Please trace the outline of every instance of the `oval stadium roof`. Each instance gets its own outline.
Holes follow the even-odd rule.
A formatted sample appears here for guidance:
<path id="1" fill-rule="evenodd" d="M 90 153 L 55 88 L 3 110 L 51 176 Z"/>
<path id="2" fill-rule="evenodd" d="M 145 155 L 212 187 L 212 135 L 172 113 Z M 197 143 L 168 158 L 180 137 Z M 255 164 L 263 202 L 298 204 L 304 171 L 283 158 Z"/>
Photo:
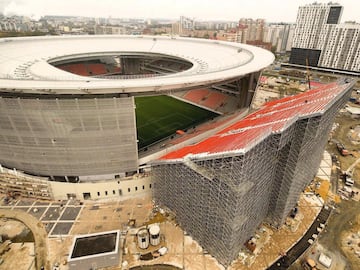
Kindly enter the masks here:
<path id="1" fill-rule="evenodd" d="M 0 39 L 0 92 L 9 92 L 51 94 L 89 94 L 126 93 L 164 91 L 207 85 L 243 76 L 250 73 L 259 71 L 272 63 L 275 56 L 270 52 L 260 48 L 249 45 L 211 40 L 174 37 L 152 36 L 112 36 L 56 36 L 21 38 L 10 38 Z M 118 54 L 119 53 L 162 54 L 181 58 L 191 62 L 193 66 L 188 70 L 168 75 L 148 78 L 128 79 L 103 79 L 79 76 L 54 67 L 49 62 L 53 59 L 83 56 Z"/>

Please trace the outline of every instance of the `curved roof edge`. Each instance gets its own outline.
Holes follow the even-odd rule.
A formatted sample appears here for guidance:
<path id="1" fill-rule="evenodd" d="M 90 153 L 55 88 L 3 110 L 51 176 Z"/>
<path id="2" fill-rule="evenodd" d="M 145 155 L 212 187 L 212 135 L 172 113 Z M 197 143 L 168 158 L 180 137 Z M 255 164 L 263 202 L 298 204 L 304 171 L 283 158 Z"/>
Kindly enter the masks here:
<path id="1" fill-rule="evenodd" d="M 93 94 L 116 93 L 157 92 L 214 84 L 223 81 L 241 77 L 253 72 L 257 72 L 270 65 L 274 60 L 274 55 L 270 52 L 260 48 L 244 44 L 221 41 L 190 38 L 151 36 L 112 36 L 83 36 L 12 38 L 0 39 L 0 92 L 6 92 L 48 94 Z M 161 53 L 182 58 L 193 63 L 195 69 L 166 76 L 126 80 L 102 79 L 95 79 L 79 76 L 62 71 L 50 65 L 48 61 L 53 58 L 80 53 L 87 54 L 114 51 L 117 47 L 118 51 L 133 52 L 146 52 Z M 22 78 L 16 78 L 16 70 L 25 74 Z M 20 48 L 28 47 L 26 54 L 22 53 Z"/>

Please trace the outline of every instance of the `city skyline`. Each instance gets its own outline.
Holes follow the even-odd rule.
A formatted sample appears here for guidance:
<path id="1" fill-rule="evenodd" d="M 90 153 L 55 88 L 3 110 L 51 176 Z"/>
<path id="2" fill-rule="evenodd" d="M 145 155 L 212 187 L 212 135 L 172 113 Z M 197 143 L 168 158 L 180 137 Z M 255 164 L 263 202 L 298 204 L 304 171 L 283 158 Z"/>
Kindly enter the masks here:
<path id="1" fill-rule="evenodd" d="M 243 3 L 233 0 L 229 0 L 221 2 L 216 1 L 194 0 L 184 0 L 180 1 L 176 0 L 155 0 L 151 1 L 139 0 L 124 0 L 120 2 L 113 0 L 105 0 L 100 3 L 94 0 L 79 0 L 75 2 L 67 0 L 56 2 L 44 0 L 0 0 L 0 13 L 7 15 L 23 15 L 38 19 L 42 16 L 47 15 L 81 16 L 90 17 L 136 18 L 142 18 L 146 19 L 153 18 L 177 19 L 182 15 L 193 18 L 200 21 L 209 20 L 221 20 L 236 21 L 240 18 L 263 18 L 268 22 L 284 22 L 295 23 L 298 7 L 300 6 L 313 3 L 312 1 L 306 0 L 288 1 L 286 2 L 278 0 L 264 1 L 266 0 L 248 1 Z M 349 0 L 336 1 L 345 7 L 344 9 L 341 22 L 358 20 L 357 10 L 360 10 L 360 3 Z M 321 3 L 327 3 L 330 1 L 317 1 Z"/>

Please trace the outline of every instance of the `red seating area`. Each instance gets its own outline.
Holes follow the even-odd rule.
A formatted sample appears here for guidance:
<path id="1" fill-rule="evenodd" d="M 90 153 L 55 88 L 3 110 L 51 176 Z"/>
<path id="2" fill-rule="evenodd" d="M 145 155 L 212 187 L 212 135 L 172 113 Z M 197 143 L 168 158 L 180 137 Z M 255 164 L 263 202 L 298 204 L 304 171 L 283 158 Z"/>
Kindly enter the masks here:
<path id="1" fill-rule="evenodd" d="M 83 76 L 88 76 L 89 74 L 87 69 L 85 65 L 85 64 L 80 63 L 78 64 L 70 64 L 59 66 L 57 67 L 63 70 L 68 71 L 68 72 Z"/>
<path id="2" fill-rule="evenodd" d="M 216 92 L 212 92 L 202 104 L 204 106 L 215 110 L 216 109 L 225 103 L 225 101 L 227 97 L 226 95 Z"/>
<path id="3" fill-rule="evenodd" d="M 96 63 L 94 64 L 87 64 L 87 67 L 90 75 L 103 75 L 108 73 L 105 65 L 104 64 Z"/>
<path id="4" fill-rule="evenodd" d="M 175 145 L 190 139 L 203 133 L 210 130 L 215 130 L 213 129 L 219 128 L 227 123 L 231 121 L 236 117 L 239 115 L 233 115 L 226 118 L 227 119 L 222 119 L 216 120 L 212 122 L 206 123 L 196 127 L 197 128 L 190 132 L 189 132 L 182 136 L 178 138 L 171 141 L 171 145 Z"/>
<path id="5" fill-rule="evenodd" d="M 71 64 L 67 64 L 58 66 L 57 67 L 68 72 L 83 76 L 89 76 L 104 75 L 108 73 L 106 67 L 106 65 L 99 63 L 75 63 Z"/>
<path id="6" fill-rule="evenodd" d="M 241 120 L 210 137 L 194 145 L 188 146 L 168 154 L 160 158 L 165 160 L 180 159 L 189 154 L 212 154 L 243 149 L 251 143 L 255 142 L 274 132 L 278 132 L 288 124 L 302 116 L 309 116 L 323 112 L 326 108 L 336 97 L 340 95 L 348 88 L 348 84 L 340 85 L 336 83 L 332 83 L 294 96 L 284 98 L 266 103 L 264 107 L 258 111 L 251 114 Z"/>
<path id="7" fill-rule="evenodd" d="M 191 90 L 186 93 L 184 97 L 185 99 L 195 103 L 200 104 L 201 101 L 205 99 L 210 92 L 208 89 L 194 89 L 196 90 Z"/>
<path id="8" fill-rule="evenodd" d="M 228 98 L 225 94 L 219 93 L 219 92 L 207 89 L 194 89 L 196 90 L 191 90 L 186 93 L 183 98 L 194 103 L 198 104 L 211 109 L 215 110 L 226 103 L 226 99 Z"/>

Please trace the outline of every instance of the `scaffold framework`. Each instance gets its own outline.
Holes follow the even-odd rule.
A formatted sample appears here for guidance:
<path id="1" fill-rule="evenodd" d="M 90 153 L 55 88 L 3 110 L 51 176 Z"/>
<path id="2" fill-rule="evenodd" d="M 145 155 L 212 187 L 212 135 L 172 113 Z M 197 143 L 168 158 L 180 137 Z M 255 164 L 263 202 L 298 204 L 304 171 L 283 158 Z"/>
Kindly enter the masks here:
<path id="1" fill-rule="evenodd" d="M 152 173 L 155 182 L 154 197 L 157 204 L 174 212 L 177 220 L 184 230 L 223 265 L 227 267 L 238 255 L 245 242 L 250 239 L 256 229 L 264 221 L 276 227 L 281 226 L 290 212 L 297 204 L 300 194 L 313 179 L 319 166 L 324 148 L 336 114 L 349 98 L 354 82 L 338 81 L 298 95 L 267 103 L 263 108 L 211 137 L 195 145 L 189 146 L 168 154 L 153 164 Z"/>

